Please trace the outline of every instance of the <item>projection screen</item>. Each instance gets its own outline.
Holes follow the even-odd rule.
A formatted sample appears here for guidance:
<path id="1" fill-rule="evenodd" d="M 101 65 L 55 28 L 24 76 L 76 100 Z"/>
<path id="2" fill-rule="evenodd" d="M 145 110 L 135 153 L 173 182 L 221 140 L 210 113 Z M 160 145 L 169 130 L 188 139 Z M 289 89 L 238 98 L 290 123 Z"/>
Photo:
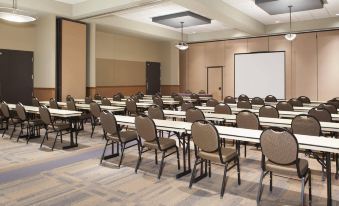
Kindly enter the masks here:
<path id="1" fill-rule="evenodd" d="M 263 53 L 243 53 L 235 54 L 234 58 L 235 68 L 235 96 L 237 97 L 242 94 L 245 94 L 251 98 L 255 97 L 259 97 L 263 98 L 269 95 L 273 95 L 279 99 L 285 99 L 285 52 L 267 52 Z"/>

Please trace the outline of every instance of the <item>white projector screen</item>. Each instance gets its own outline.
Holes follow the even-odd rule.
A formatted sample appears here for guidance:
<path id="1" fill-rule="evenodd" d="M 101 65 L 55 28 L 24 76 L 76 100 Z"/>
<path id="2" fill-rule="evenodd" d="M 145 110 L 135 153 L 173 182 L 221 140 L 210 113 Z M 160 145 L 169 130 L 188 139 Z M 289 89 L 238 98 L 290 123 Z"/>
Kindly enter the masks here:
<path id="1" fill-rule="evenodd" d="M 247 53 L 235 54 L 235 96 L 237 97 L 242 94 L 244 94 L 251 98 L 255 97 L 259 97 L 263 98 L 268 95 L 272 95 L 279 99 L 285 99 L 285 52 L 267 52 L 263 53 Z"/>

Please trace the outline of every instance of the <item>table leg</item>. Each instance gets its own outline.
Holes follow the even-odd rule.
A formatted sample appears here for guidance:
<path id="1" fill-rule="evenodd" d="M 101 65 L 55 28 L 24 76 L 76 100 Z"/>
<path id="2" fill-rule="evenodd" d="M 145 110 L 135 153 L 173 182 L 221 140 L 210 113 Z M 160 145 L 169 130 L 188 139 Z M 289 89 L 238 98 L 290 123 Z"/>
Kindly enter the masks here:
<path id="1" fill-rule="evenodd" d="M 183 133 L 181 136 L 181 137 L 183 141 L 183 163 L 184 171 L 176 175 L 177 180 L 178 179 L 182 177 L 191 173 L 191 168 L 190 151 L 190 139 L 189 135 Z M 187 153 L 188 157 L 187 158 L 187 163 L 186 160 L 186 150 L 187 148 Z M 187 136 L 187 142 L 185 139 Z"/>
<path id="2" fill-rule="evenodd" d="M 68 121 L 70 121 L 71 132 L 70 133 L 70 145 L 62 147 L 64 148 L 62 149 L 68 149 L 76 147 L 78 147 L 78 144 L 76 143 L 74 143 L 74 132 L 75 134 L 77 139 L 77 119 L 73 118 L 75 119 L 72 118 Z"/>
<path id="3" fill-rule="evenodd" d="M 331 153 L 327 152 L 326 155 L 326 166 L 327 182 L 327 206 L 332 206 L 332 193 L 331 176 Z"/>

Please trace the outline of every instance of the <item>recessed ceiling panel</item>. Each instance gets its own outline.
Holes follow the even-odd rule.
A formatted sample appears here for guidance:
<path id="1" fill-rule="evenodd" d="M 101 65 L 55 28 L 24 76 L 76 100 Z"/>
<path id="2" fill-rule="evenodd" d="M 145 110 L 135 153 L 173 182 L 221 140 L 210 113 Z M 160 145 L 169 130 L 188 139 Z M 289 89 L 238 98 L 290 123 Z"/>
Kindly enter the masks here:
<path id="1" fill-rule="evenodd" d="M 273 15 L 287 13 L 289 13 L 289 8 L 287 7 L 291 5 L 293 6 L 292 11 L 293 12 L 305 11 L 317 9 L 322 9 L 324 6 L 324 0 L 274 0 L 255 0 L 255 4 L 268 13 L 268 14 Z"/>
<path id="2" fill-rule="evenodd" d="M 199 25 L 210 24 L 211 22 L 211 20 L 207 18 L 194 13 L 189 11 L 184 11 L 186 12 L 183 12 L 167 15 L 157 17 L 153 17 L 152 20 L 152 22 L 154 22 L 168 26 L 176 28 L 180 28 L 181 26 L 181 22 L 185 23 L 184 24 L 184 27 L 196 26 Z"/>

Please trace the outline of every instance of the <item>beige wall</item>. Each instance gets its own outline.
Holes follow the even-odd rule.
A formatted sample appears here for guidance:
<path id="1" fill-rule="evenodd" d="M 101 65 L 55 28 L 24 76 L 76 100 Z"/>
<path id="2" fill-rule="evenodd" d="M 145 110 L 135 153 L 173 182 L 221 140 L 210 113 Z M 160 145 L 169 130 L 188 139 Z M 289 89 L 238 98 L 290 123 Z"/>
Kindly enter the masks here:
<path id="1" fill-rule="evenodd" d="M 206 89 L 206 67 L 220 65 L 224 66 L 224 83 L 223 87 L 224 91 L 224 97 L 229 95 L 234 96 L 234 54 L 248 52 L 275 51 L 285 51 L 286 63 L 285 83 L 286 87 L 286 98 L 297 97 L 303 95 L 308 96 L 312 99 L 327 100 L 334 97 L 339 96 L 339 90 L 337 84 L 339 81 L 339 31 L 328 31 L 326 32 L 318 32 L 299 34 L 296 39 L 292 42 L 287 41 L 283 36 L 278 36 L 243 39 L 191 44 L 186 55 L 181 55 L 182 58 L 186 58 L 187 63 L 181 65 L 180 72 L 186 76 L 186 80 L 182 80 L 184 89 L 189 89 L 196 92 L 202 89 Z"/>

